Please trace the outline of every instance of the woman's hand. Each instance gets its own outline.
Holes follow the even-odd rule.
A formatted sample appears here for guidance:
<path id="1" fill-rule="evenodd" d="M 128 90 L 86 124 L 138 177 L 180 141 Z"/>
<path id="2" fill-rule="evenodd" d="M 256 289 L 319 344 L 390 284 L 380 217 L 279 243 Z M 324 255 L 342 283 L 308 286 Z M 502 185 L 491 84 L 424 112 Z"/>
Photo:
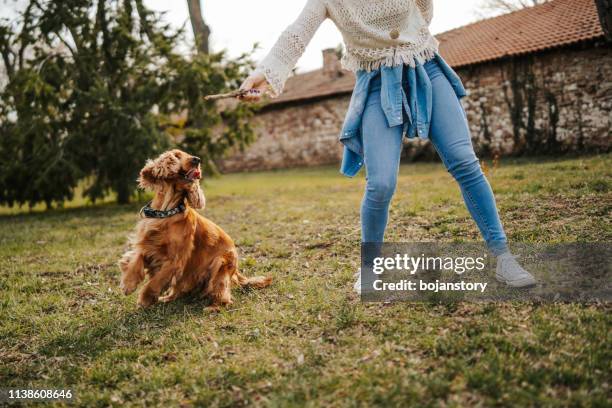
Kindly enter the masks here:
<path id="1" fill-rule="evenodd" d="M 248 92 L 243 95 L 238 98 L 248 102 L 259 102 L 264 94 L 266 93 L 269 88 L 269 85 L 265 77 L 262 73 L 258 72 L 254 72 L 249 75 L 241 85 L 240 90 L 246 91 Z"/>

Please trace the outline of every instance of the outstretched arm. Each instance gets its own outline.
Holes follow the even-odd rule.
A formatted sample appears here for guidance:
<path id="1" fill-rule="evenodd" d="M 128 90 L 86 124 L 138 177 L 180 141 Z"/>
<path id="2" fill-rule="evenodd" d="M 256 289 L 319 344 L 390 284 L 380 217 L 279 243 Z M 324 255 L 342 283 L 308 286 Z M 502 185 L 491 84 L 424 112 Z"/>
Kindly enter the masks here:
<path id="1" fill-rule="evenodd" d="M 252 74 L 242 83 L 241 90 L 255 90 L 260 92 L 252 92 L 243 96 L 244 100 L 258 100 L 262 91 L 269 85 L 272 89 L 274 95 L 278 96 L 282 91 L 286 80 L 300 57 L 317 30 L 327 16 L 327 9 L 321 0 L 309 0 L 299 16 L 281 35 L 274 46 L 268 54 L 260 63 Z"/>

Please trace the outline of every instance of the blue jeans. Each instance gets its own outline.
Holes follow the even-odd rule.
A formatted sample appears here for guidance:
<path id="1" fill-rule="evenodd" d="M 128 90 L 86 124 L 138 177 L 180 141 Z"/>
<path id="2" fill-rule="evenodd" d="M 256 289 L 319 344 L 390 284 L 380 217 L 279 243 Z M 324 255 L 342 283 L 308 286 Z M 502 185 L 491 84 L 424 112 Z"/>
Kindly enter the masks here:
<path id="1" fill-rule="evenodd" d="M 493 192 L 481 169 L 479 161 L 474 152 L 466 116 L 454 90 L 436 62 L 432 60 L 423 65 L 432 83 L 432 111 L 429 137 L 447 169 L 459 184 L 466 205 L 493 255 L 498 255 L 507 251 L 507 240 L 498 213 Z M 388 219 L 389 204 L 395 191 L 402 147 L 403 125 L 389 127 L 381 106 L 380 89 L 380 76 L 372 80 L 362 120 L 362 127 L 364 158 L 367 176 L 366 188 L 361 207 L 362 242 L 382 242 Z"/>

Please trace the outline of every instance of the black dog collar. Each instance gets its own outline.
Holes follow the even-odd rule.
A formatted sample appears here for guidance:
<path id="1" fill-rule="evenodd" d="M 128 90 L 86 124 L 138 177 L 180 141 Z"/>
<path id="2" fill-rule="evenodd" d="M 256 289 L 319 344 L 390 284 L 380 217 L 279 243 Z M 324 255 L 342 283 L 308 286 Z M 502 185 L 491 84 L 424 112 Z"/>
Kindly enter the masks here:
<path id="1" fill-rule="evenodd" d="M 152 201 L 150 201 L 141 209 L 140 214 L 147 218 L 167 218 L 183 212 L 187 209 L 183 201 L 176 207 L 169 210 L 164 211 L 160 210 L 156 210 L 150 207 Z"/>

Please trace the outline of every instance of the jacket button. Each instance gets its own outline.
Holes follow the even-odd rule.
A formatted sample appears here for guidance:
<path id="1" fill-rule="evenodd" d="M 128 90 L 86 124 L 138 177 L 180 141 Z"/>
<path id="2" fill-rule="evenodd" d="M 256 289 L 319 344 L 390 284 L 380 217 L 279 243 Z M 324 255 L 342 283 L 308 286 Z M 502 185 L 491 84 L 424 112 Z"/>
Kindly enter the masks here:
<path id="1" fill-rule="evenodd" d="M 397 29 L 393 29 L 389 34 L 390 38 L 395 40 L 395 39 L 399 38 L 399 34 L 400 34 L 398 30 Z"/>

